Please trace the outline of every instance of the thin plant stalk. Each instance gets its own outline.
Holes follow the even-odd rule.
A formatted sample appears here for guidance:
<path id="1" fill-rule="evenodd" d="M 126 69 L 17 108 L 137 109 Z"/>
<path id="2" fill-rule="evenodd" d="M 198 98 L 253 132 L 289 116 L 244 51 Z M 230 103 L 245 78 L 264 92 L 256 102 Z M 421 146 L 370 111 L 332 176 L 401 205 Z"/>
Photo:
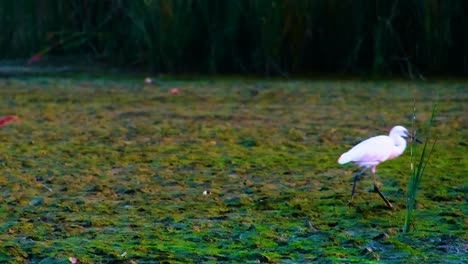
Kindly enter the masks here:
<path id="1" fill-rule="evenodd" d="M 435 145 L 437 140 L 435 139 L 430 146 L 430 150 L 428 148 L 431 137 L 430 131 L 433 125 L 437 110 L 437 101 L 433 106 L 431 117 L 429 121 L 428 135 L 424 142 L 423 149 L 419 158 L 418 164 L 415 168 L 414 163 L 415 156 L 414 151 L 414 141 L 412 141 L 410 150 L 411 160 L 411 174 L 408 185 L 407 192 L 406 210 L 405 219 L 403 230 L 404 233 L 408 232 L 410 227 L 412 224 L 412 214 L 415 206 L 417 193 L 423 175 L 426 167 L 429 162 L 431 156 Z M 414 135 L 416 134 L 414 130 L 415 110 L 414 107 L 412 127 Z"/>

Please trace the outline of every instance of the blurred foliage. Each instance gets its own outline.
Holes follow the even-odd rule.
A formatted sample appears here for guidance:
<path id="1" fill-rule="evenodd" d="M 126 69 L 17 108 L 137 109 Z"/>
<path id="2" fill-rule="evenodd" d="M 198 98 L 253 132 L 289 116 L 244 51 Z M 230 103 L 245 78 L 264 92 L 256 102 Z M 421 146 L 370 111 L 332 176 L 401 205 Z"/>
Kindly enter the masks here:
<path id="1" fill-rule="evenodd" d="M 0 2 L 0 59 L 28 58 L 36 54 L 45 55 L 78 55 L 109 64 L 169 73 L 189 72 L 194 73 L 254 73 L 278 75 L 327 72 L 377 74 L 402 74 L 412 77 L 419 77 L 423 74 L 439 73 L 468 74 L 468 56 L 466 49 L 468 42 L 466 13 L 468 9 L 468 2 L 461 0 L 417 0 L 399 1 L 357 0 L 325 0 L 319 1 L 297 0 L 224 0 L 111 0 L 92 1 L 78 0 L 60 1 L 48 0 L 18 0 Z"/>

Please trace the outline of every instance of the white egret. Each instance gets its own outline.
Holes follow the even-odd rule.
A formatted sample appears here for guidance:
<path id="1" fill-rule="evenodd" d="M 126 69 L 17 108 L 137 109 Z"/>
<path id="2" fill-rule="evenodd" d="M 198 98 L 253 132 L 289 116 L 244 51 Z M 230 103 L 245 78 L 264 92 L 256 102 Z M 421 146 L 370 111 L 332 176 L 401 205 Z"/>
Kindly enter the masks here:
<path id="1" fill-rule="evenodd" d="M 372 137 L 361 142 L 346 152 L 342 154 L 338 160 L 338 164 L 345 164 L 351 162 L 363 169 L 358 173 L 353 176 L 353 187 L 349 204 L 351 204 L 354 196 L 357 182 L 361 176 L 365 173 L 366 170 L 371 169 L 373 179 L 374 191 L 378 193 L 380 196 L 390 208 L 394 207 L 380 191 L 376 183 L 376 179 L 375 175 L 376 171 L 376 166 L 385 161 L 400 156 L 405 150 L 407 144 L 405 138 L 409 137 L 417 142 L 422 143 L 421 141 L 410 134 L 404 126 L 394 126 L 391 130 L 388 136 L 387 135 L 383 135 Z"/>

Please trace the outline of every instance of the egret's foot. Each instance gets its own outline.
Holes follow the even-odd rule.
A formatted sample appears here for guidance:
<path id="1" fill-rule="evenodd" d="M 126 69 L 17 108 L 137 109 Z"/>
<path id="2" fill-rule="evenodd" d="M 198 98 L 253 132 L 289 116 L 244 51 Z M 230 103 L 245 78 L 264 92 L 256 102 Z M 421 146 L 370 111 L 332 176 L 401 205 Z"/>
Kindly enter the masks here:
<path id="1" fill-rule="evenodd" d="M 349 208 L 350 208 L 355 206 L 354 202 L 351 198 L 351 200 L 349 200 L 347 204 Z"/>
<path id="2" fill-rule="evenodd" d="M 393 209 L 394 208 L 393 206 L 383 194 L 382 194 L 377 186 L 377 185 L 374 184 L 374 191 L 378 193 L 381 198 L 382 198 L 389 208 Z"/>
<path id="3" fill-rule="evenodd" d="M 396 208 L 389 202 L 386 202 L 388 207 L 393 210 L 394 209 Z"/>

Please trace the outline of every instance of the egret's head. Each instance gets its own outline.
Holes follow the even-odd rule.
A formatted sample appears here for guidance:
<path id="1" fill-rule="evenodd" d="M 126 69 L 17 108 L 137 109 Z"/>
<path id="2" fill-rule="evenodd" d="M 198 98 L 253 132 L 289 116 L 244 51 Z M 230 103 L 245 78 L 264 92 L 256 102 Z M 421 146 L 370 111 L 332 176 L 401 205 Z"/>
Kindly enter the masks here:
<path id="1" fill-rule="evenodd" d="M 408 137 L 415 141 L 419 143 L 422 143 L 422 141 L 410 134 L 406 128 L 402 126 L 396 126 L 392 128 L 389 135 L 392 137 L 393 136 L 397 136 L 406 138 L 407 137 Z"/>

